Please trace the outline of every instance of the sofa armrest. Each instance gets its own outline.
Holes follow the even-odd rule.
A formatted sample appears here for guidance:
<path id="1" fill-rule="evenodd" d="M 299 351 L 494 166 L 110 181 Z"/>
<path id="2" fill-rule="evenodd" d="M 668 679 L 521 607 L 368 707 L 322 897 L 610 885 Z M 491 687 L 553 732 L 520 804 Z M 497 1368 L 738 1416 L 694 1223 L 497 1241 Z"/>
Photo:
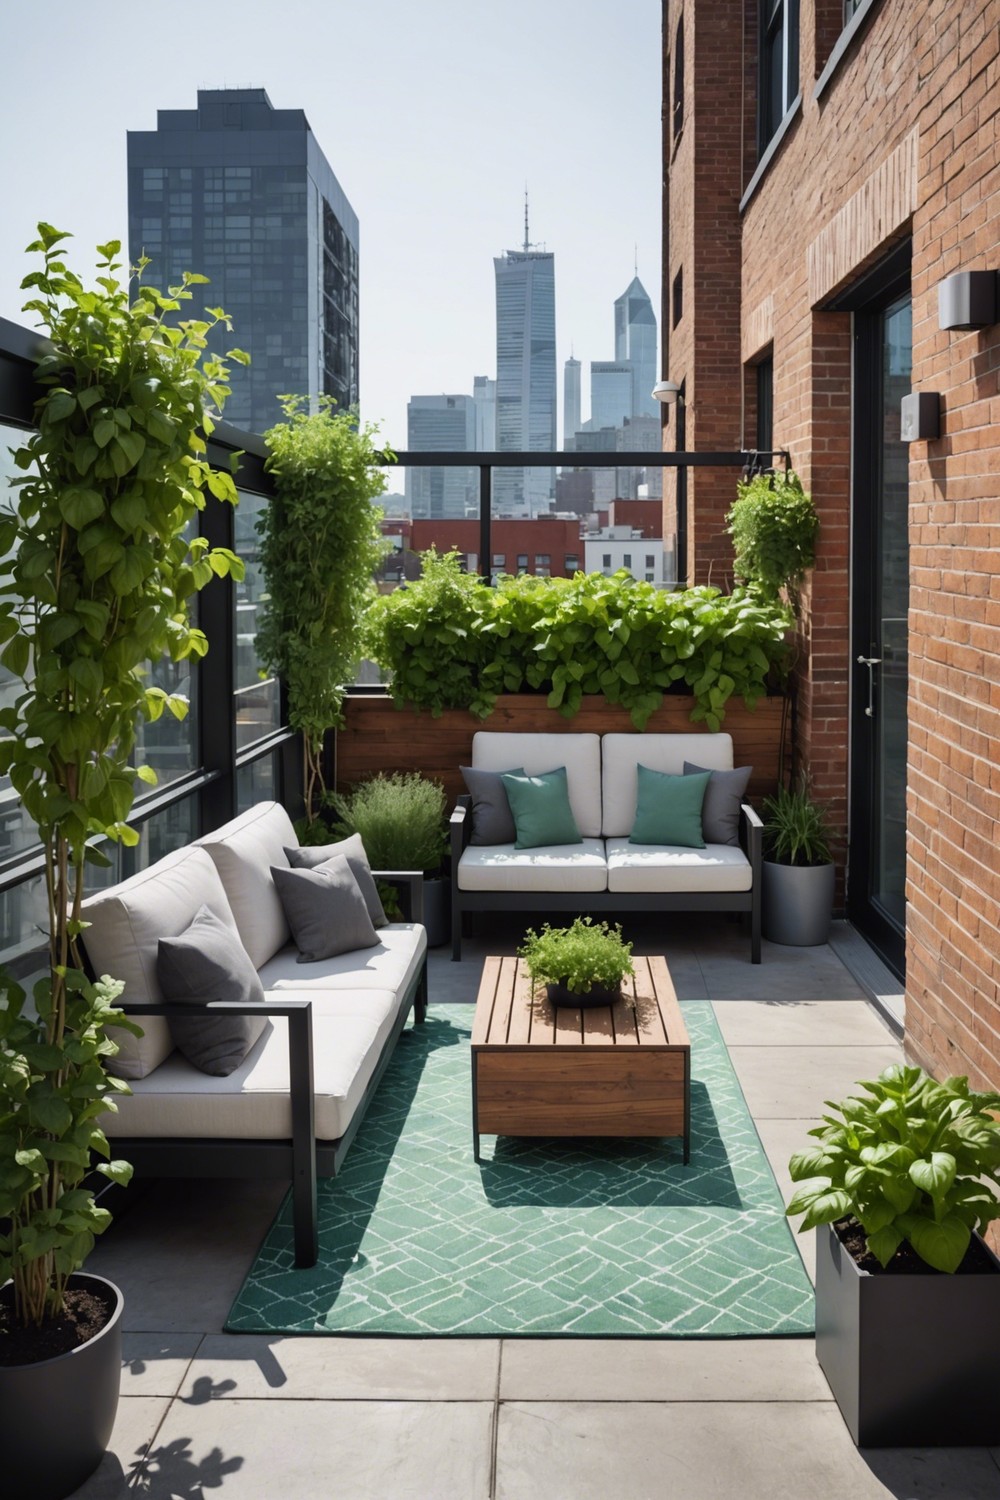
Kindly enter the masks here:
<path id="1" fill-rule="evenodd" d="M 372 875 L 377 879 L 397 887 L 404 920 L 422 925 L 424 920 L 423 905 L 423 873 L 419 871 L 395 871 L 373 870 Z"/>
<path id="2" fill-rule="evenodd" d="M 471 795 L 460 794 L 449 820 L 451 863 L 453 884 L 456 878 L 456 871 L 463 852 L 470 842 L 472 831 Z"/>
<path id="3" fill-rule="evenodd" d="M 742 803 L 740 811 L 740 842 L 751 865 L 755 886 L 760 875 L 762 859 L 763 835 L 763 824 L 761 818 L 750 803 Z"/>

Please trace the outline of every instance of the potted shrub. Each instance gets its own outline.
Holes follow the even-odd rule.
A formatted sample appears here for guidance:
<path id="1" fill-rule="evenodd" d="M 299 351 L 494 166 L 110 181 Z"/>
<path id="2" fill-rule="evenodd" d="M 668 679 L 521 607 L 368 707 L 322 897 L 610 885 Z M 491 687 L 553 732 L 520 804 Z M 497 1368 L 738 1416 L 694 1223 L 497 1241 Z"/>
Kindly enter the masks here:
<path id="1" fill-rule="evenodd" d="M 828 938 L 833 905 L 835 873 L 829 846 L 829 832 L 825 810 L 811 799 L 805 784 L 794 790 L 781 787 L 775 796 L 764 799 L 764 856 L 762 868 L 762 924 L 765 937 L 780 944 L 803 946 L 823 944 Z"/>
<path id="2" fill-rule="evenodd" d="M 356 786 L 347 794 L 330 794 L 326 800 L 335 817 L 334 831 L 338 837 L 360 834 L 371 867 L 376 870 L 419 871 L 423 873 L 423 918 L 430 946 L 439 946 L 450 939 L 450 887 L 441 870 L 447 845 L 445 792 L 440 783 L 426 779 L 415 772 L 380 774 Z M 391 905 L 397 898 L 387 889 L 384 900 Z"/>
<path id="3" fill-rule="evenodd" d="M 788 1203 L 788 1215 L 804 1214 L 801 1231 L 819 1226 L 816 1285 L 816 1353 L 856 1444 L 864 1446 L 991 1445 L 1000 1442 L 1000 1406 L 996 1385 L 996 1331 L 1000 1324 L 1000 1265 L 978 1234 L 1000 1211 L 996 1188 L 1000 1183 L 1000 1094 L 971 1092 L 965 1076 L 939 1083 L 915 1066 L 895 1066 L 884 1071 L 878 1081 L 858 1084 L 865 1093 L 833 1106 L 821 1125 L 810 1132 L 818 1144 L 791 1157 L 792 1180 L 802 1184 Z"/>
<path id="4" fill-rule="evenodd" d="M 104 1073 L 103 1062 L 118 1051 L 107 1024 L 138 1030 L 114 1006 L 123 986 L 108 976 L 89 982 L 78 950 L 85 867 L 111 864 L 99 843 L 111 840 L 134 846 L 139 836 L 128 824 L 137 779 L 156 782 L 151 768 L 129 764 L 139 722 L 188 707 L 148 682 L 146 663 L 202 655 L 208 643 L 189 621 L 189 598 L 214 575 L 242 574 L 238 558 L 186 533 L 207 492 L 235 503 L 233 478 L 212 471 L 204 460 L 205 401 L 220 405 L 228 392 L 226 363 L 205 355 L 206 333 L 225 316 L 168 327 L 166 320 L 190 295 L 191 275 L 165 295 L 139 284 L 133 304 L 117 279 L 119 242 L 101 245 L 98 289 L 88 291 L 62 260 L 64 235 L 42 223 L 35 245 L 45 264 L 23 282 L 51 340 L 38 366 L 37 428 L 14 456 L 23 473 L 15 507 L 0 513 L 0 551 L 7 580 L 0 601 L 0 662 L 22 684 L 15 703 L 0 710 L 0 764 L 39 829 L 48 906 L 48 966 L 29 998 L 8 973 L 0 978 L 0 1462 L 9 1494 L 54 1500 L 76 1489 L 100 1461 L 114 1423 L 121 1367 L 121 1293 L 109 1282 L 79 1269 L 110 1216 L 86 1183 L 95 1152 L 105 1177 L 127 1183 L 131 1167 L 113 1160 L 98 1119 L 128 1087 Z"/>
<path id="5" fill-rule="evenodd" d="M 543 986 L 552 1005 L 580 1007 L 613 1004 L 624 997 L 623 981 L 634 974 L 631 944 L 623 941 L 620 925 L 612 927 L 606 922 L 596 923 L 589 917 L 578 917 L 569 927 L 555 928 L 545 923 L 540 933 L 529 928 L 518 952 L 528 971 L 533 990 Z"/>
<path id="6" fill-rule="evenodd" d="M 757 474 L 737 485 L 738 497 L 727 517 L 727 528 L 733 540 L 735 573 L 759 599 L 777 603 L 784 590 L 797 616 L 800 608 L 799 588 L 807 571 L 814 566 L 819 521 L 812 500 L 793 470 Z"/>

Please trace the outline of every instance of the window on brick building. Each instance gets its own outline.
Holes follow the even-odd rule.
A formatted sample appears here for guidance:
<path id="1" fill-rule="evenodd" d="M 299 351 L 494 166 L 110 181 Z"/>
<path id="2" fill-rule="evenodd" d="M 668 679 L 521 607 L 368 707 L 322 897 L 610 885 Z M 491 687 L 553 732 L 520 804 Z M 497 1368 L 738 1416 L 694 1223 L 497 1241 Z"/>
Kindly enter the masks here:
<path id="1" fill-rule="evenodd" d="M 798 93 L 798 0 L 764 0 L 760 13 L 761 21 L 758 60 L 758 149 L 762 153 L 776 132 Z"/>
<path id="2" fill-rule="evenodd" d="M 680 322 L 683 315 L 683 268 L 680 268 L 674 278 L 672 288 L 671 304 L 672 314 L 672 327 L 676 328 Z"/>
<path id="3" fill-rule="evenodd" d="M 773 449 L 773 378 L 774 374 L 773 357 L 768 357 L 757 364 L 756 371 L 756 394 L 757 398 L 756 445 L 758 452 L 768 452 Z"/>
<path id="4" fill-rule="evenodd" d="M 518 554 L 517 559 L 517 566 L 519 571 L 526 571 L 528 566 L 528 554 Z"/>
<path id="5" fill-rule="evenodd" d="M 678 22 L 673 59 L 673 89 L 672 122 L 673 139 L 676 144 L 683 130 L 684 103 L 684 35 L 682 15 Z"/>
<path id="6" fill-rule="evenodd" d="M 501 569 L 505 567 L 506 561 L 506 557 L 505 553 L 493 553 L 492 566 L 496 569 Z"/>
<path id="7" fill-rule="evenodd" d="M 579 570 L 580 566 L 579 557 L 577 554 L 566 554 L 564 557 L 564 568 L 567 574 L 572 574 Z"/>
<path id="8" fill-rule="evenodd" d="M 610 568 L 612 560 L 611 554 L 603 554 L 602 561 L 602 568 Z"/>
<path id="9" fill-rule="evenodd" d="M 632 564 L 632 557 L 631 553 L 625 553 L 623 556 L 623 567 L 631 570 Z"/>
<path id="10" fill-rule="evenodd" d="M 655 555 L 646 554 L 645 559 L 645 567 L 648 569 L 655 569 Z"/>

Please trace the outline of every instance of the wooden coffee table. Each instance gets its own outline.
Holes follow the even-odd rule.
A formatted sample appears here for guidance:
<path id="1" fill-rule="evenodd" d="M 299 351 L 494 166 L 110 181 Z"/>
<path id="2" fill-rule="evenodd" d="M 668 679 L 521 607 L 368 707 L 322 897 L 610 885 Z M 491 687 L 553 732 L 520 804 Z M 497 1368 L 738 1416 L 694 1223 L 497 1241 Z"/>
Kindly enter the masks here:
<path id="1" fill-rule="evenodd" d="M 553 1008 L 544 997 L 532 998 L 527 972 L 518 958 L 486 958 L 475 1013 L 471 1045 L 474 1155 L 479 1160 L 480 1133 L 526 1137 L 606 1136 L 683 1138 L 684 1163 L 690 1159 L 690 1043 L 664 957 L 635 958 L 634 1008 L 625 1003 L 584 1008 Z"/>

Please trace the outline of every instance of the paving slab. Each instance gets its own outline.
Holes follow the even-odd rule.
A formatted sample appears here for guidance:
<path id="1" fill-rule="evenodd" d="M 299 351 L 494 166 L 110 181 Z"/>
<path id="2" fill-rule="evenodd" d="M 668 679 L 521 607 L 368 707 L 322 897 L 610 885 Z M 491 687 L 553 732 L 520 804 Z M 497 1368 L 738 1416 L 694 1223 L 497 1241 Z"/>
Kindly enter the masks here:
<path id="1" fill-rule="evenodd" d="M 761 965 L 752 965 L 747 957 L 741 965 L 720 957 L 709 948 L 700 954 L 700 962 L 709 994 L 713 1000 L 784 999 L 840 1001 L 865 999 L 864 991 L 828 945 L 799 949 L 763 942 Z"/>
<path id="2" fill-rule="evenodd" d="M 188 1370 L 181 1400 L 195 1404 L 218 1398 L 459 1401 L 493 1401 L 497 1392 L 501 1342 L 496 1339 L 403 1339 L 223 1335 L 206 1336 Z"/>
<path id="3" fill-rule="evenodd" d="M 755 1000 L 751 1001 L 723 1001 L 713 1006 L 724 1039 L 729 1046 L 876 1046 L 895 1045 L 895 1038 L 867 1001 L 855 1000 L 824 1001 L 776 1000 Z"/>
<path id="4" fill-rule="evenodd" d="M 503 1342 L 500 1375 L 500 1399 L 525 1402 L 592 1401 L 644 1402 L 701 1401 L 831 1401 L 832 1395 L 816 1361 L 813 1338 L 776 1338 L 772 1339 L 614 1340 L 554 1340 L 510 1339 Z"/>
<path id="5" fill-rule="evenodd" d="M 177 1393 L 201 1341 L 200 1334 L 168 1335 L 147 1332 L 127 1333 L 123 1334 L 123 1359 L 121 1392 L 123 1396 L 160 1396 L 171 1397 Z"/>
<path id="6" fill-rule="evenodd" d="M 493 1403 L 440 1403 L 361 1401 L 278 1401 L 228 1400 L 197 1405 L 173 1403 L 147 1461 L 148 1494 L 157 1500 L 221 1490 L 226 1500 L 322 1500 L 483 1500 L 488 1500 L 490 1491 Z"/>
<path id="7" fill-rule="evenodd" d="M 135 1491 L 132 1487 L 139 1478 L 146 1452 L 154 1441 L 168 1410 L 170 1400 L 139 1396 L 120 1398 L 109 1448 L 96 1472 L 73 1493 L 72 1500 L 118 1500 Z"/>
<path id="8" fill-rule="evenodd" d="M 1000 1473 L 987 1450 L 895 1450 L 868 1458 L 855 1449 L 835 1404 L 818 1402 L 540 1403 L 506 1402 L 499 1409 L 495 1500 L 654 1500 L 681 1495 L 686 1500 L 903 1500 L 997 1500 Z"/>
<path id="9" fill-rule="evenodd" d="M 883 1069 L 902 1060 L 901 1047 L 891 1043 L 875 1046 L 732 1046 L 729 1050 L 748 1106 L 755 1120 L 782 1118 L 806 1119 L 818 1123 L 824 1111 L 824 1101 L 840 1099 L 854 1093 L 859 1080 L 876 1078 Z"/>

